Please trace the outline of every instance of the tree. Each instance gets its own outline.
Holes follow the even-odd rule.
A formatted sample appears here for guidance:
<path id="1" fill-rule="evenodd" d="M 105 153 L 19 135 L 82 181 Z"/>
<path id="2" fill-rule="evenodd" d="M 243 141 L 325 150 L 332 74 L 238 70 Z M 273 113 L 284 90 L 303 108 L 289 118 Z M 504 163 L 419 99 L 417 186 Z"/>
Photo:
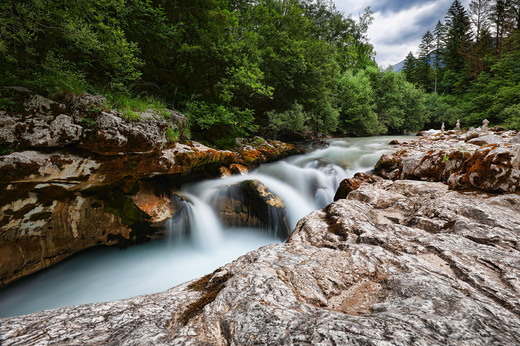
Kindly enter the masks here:
<path id="1" fill-rule="evenodd" d="M 447 91 L 455 91 L 461 93 L 465 89 L 467 81 L 466 69 L 466 63 L 465 59 L 469 54 L 471 43 L 471 33 L 470 20 L 467 12 L 461 4 L 459 0 L 455 0 L 450 7 L 446 16 L 446 25 L 447 29 L 446 40 L 446 49 L 444 61 L 446 70 L 449 71 L 448 78 L 444 77 L 444 85 Z"/>
<path id="2" fill-rule="evenodd" d="M 491 9 L 492 5 L 491 0 L 472 0 L 469 5 L 469 15 L 474 28 L 474 36 L 476 41 L 479 41 L 484 30 L 488 30 L 489 26 L 489 19 L 491 15 Z"/>
<path id="3" fill-rule="evenodd" d="M 444 44 L 446 32 L 446 27 L 442 24 L 440 20 L 439 20 L 435 28 L 434 33 L 435 48 L 433 56 L 434 81 L 434 92 L 437 92 L 441 63 L 444 53 L 444 48 L 445 48 Z"/>
<path id="4" fill-rule="evenodd" d="M 434 50 L 435 46 L 435 40 L 433 35 L 429 30 L 423 35 L 421 43 L 419 46 L 419 57 L 417 61 L 417 81 L 419 85 L 423 87 L 427 91 L 432 90 L 431 85 L 432 66 L 431 65 L 431 55 Z"/>
<path id="5" fill-rule="evenodd" d="M 386 128 L 381 123 L 376 112 L 375 96 L 370 79 L 365 70 L 362 70 L 355 74 L 350 71 L 346 71 L 341 77 L 338 82 L 339 122 L 339 130 L 342 135 L 366 136 L 373 135 L 377 135 L 386 132 Z"/>
<path id="6" fill-rule="evenodd" d="M 403 67 L 403 71 L 407 80 L 412 83 L 417 83 L 417 77 L 416 72 L 417 64 L 417 60 L 414 56 L 412 52 L 409 52 L 405 59 Z"/>

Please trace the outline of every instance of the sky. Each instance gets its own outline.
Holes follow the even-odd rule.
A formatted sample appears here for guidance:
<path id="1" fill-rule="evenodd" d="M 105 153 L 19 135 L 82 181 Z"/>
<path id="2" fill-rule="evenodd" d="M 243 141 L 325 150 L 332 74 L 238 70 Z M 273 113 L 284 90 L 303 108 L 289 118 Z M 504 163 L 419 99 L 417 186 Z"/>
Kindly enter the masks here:
<path id="1" fill-rule="evenodd" d="M 364 10 L 369 5 L 374 13 L 374 20 L 368 31 L 368 36 L 376 51 L 376 60 L 380 67 L 386 68 L 403 60 L 410 51 L 416 55 L 423 34 L 429 30 L 433 31 L 439 19 L 444 23 L 444 18 L 453 0 L 408 0 L 404 1 L 394 0 L 335 0 L 337 9 L 343 11 L 345 15 L 352 14 L 353 18 L 357 18 Z M 470 0 L 461 0 L 462 3 L 467 10 Z"/>

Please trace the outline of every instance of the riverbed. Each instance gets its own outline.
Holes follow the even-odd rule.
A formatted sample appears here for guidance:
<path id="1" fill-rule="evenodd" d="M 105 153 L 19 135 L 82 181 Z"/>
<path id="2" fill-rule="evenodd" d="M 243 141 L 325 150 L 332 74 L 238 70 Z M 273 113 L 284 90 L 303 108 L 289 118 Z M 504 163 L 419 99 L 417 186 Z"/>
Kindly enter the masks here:
<path id="1" fill-rule="evenodd" d="M 327 147 L 272 163 L 262 165 L 247 175 L 205 181 L 184 186 L 180 192 L 189 200 L 188 224 L 170 220 L 167 225 L 169 236 L 165 239 L 121 250 L 117 248 L 105 247 L 88 250 L 72 257 L 59 264 L 16 282 L 0 291 L 0 317 L 15 316 L 58 307 L 114 300 L 163 291 L 176 285 L 204 275 L 250 251 L 271 243 L 285 241 L 275 229 L 235 228 L 223 227 L 213 211 L 212 201 L 217 193 L 231 184 L 250 179 L 256 179 L 264 184 L 285 203 L 289 225 L 292 230 L 298 221 L 310 212 L 324 207 L 332 201 L 340 182 L 358 172 L 372 170 L 381 155 L 395 150 L 388 142 L 399 137 L 385 137 L 330 139 Z M 404 140 L 413 140 L 413 137 L 404 137 Z M 276 225 L 276 220 L 269 224 Z"/>

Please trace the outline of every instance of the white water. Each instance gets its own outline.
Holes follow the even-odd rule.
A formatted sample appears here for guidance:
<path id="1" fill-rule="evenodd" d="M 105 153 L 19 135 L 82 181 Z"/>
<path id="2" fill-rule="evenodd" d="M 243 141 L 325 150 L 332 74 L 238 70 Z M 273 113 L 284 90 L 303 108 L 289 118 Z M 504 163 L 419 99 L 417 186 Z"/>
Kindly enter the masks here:
<path id="1" fill-rule="evenodd" d="M 387 143 L 396 137 L 375 137 L 369 138 L 329 140 L 329 147 L 274 163 L 263 165 L 246 176 L 235 176 L 224 179 L 217 179 L 186 186 L 180 193 L 192 202 L 180 202 L 183 207 L 174 220 L 168 222 L 169 238 L 122 250 L 114 248 L 100 248 L 86 251 L 50 268 L 19 281 L 0 291 L 0 318 L 19 315 L 58 307 L 126 298 L 138 295 L 163 291 L 176 285 L 204 275 L 250 251 L 271 243 L 280 241 L 276 231 L 247 228 L 234 229 L 222 227 L 210 205 L 217 193 L 231 184 L 250 179 L 258 179 L 284 201 L 291 231 L 300 219 L 312 211 L 324 207 L 332 201 L 341 180 L 358 172 L 372 169 L 381 155 L 394 151 Z"/>

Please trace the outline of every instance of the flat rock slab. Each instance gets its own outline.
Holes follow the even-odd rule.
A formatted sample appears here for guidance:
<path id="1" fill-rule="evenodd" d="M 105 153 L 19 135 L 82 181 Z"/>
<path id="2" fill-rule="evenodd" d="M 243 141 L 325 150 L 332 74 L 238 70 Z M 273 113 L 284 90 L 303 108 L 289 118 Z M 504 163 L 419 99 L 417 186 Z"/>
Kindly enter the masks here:
<path id="1" fill-rule="evenodd" d="M 494 195 L 451 191 L 441 183 L 414 181 L 383 181 L 365 185 L 322 210 L 313 213 L 301 220 L 287 243 L 270 245 L 249 253 L 203 278 L 176 287 L 166 292 L 112 302 L 64 308 L 1 320 L 2 345 L 89 344 L 119 344 L 123 345 L 176 344 L 250 345 L 254 344 L 387 345 L 467 345 L 484 344 L 511 345 L 520 343 L 520 195 Z"/>

